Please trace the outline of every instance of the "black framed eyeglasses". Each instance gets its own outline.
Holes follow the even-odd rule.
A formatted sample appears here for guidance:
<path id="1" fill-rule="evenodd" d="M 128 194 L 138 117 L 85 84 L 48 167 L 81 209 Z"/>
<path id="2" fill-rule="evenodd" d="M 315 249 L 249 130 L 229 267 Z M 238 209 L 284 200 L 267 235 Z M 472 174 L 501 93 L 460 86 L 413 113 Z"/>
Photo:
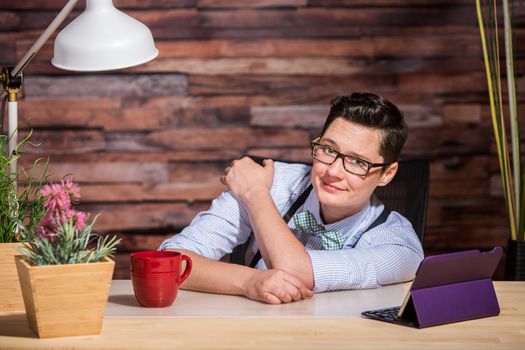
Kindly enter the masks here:
<path id="1" fill-rule="evenodd" d="M 389 166 L 393 163 L 374 163 L 352 156 L 341 153 L 330 146 L 319 143 L 319 138 L 317 138 L 311 142 L 312 154 L 313 158 L 325 164 L 329 165 L 335 162 L 338 158 L 342 158 L 344 169 L 349 173 L 361 176 L 366 176 L 372 168 Z"/>

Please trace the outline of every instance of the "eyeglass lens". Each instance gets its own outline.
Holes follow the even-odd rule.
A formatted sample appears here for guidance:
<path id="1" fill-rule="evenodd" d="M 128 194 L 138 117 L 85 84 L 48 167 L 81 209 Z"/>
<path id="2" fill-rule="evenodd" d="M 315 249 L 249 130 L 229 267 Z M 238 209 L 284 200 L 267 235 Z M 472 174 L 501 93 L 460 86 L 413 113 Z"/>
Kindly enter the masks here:
<path id="1" fill-rule="evenodd" d="M 316 159 L 322 162 L 328 164 L 332 164 L 340 156 L 343 160 L 343 165 L 346 171 L 358 175 L 366 175 L 368 172 L 368 168 L 367 164 L 357 159 L 342 155 L 330 147 L 322 145 L 313 145 L 313 151 L 312 156 Z"/>

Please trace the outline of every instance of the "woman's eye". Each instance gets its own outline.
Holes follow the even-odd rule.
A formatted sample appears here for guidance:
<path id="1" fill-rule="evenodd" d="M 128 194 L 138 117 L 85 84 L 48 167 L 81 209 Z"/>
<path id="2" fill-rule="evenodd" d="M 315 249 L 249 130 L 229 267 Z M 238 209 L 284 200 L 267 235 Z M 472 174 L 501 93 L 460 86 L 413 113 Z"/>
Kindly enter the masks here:
<path id="1" fill-rule="evenodd" d="M 329 155 L 336 155 L 336 151 L 333 149 L 329 147 L 324 147 L 324 152 Z"/>
<path id="2" fill-rule="evenodd" d="M 367 165 L 364 161 L 356 158 L 351 158 L 347 160 L 351 161 L 349 162 L 356 165 L 360 167 L 366 167 Z"/>

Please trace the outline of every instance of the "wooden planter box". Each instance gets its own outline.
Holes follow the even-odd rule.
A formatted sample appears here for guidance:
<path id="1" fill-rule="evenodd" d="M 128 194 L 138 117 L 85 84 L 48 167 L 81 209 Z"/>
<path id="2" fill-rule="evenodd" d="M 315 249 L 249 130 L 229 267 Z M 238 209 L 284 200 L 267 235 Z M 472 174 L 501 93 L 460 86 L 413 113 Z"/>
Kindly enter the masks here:
<path id="1" fill-rule="evenodd" d="M 0 312 L 24 312 L 24 306 L 14 257 L 21 254 L 14 249 L 17 248 L 22 247 L 22 243 L 0 243 Z"/>
<path id="2" fill-rule="evenodd" d="M 28 322 L 31 329 L 41 338 L 68 336 L 93 335 L 100 334 L 115 262 L 109 259 L 99 263 L 34 266 L 29 265 L 22 255 L 15 257 Z"/>

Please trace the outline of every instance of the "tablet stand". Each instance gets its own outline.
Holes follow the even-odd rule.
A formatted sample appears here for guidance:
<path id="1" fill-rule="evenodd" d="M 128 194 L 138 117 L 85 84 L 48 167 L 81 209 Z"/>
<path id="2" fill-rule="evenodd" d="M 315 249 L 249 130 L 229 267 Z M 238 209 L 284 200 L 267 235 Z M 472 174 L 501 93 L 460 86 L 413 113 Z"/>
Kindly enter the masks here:
<path id="1" fill-rule="evenodd" d="M 427 257 L 420 266 L 406 302 L 401 308 L 401 318 L 414 324 L 419 328 L 480 318 L 499 315 L 500 310 L 492 281 L 492 277 L 504 250 L 500 247 L 496 247 L 491 252 L 483 253 L 476 250 Z"/>

